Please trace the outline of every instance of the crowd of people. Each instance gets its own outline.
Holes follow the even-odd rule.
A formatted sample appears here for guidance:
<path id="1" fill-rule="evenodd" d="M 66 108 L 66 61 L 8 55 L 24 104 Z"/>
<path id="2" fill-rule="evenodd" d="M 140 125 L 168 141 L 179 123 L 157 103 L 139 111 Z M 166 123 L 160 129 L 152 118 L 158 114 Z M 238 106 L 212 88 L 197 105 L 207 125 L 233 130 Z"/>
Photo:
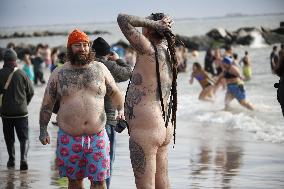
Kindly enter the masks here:
<path id="1" fill-rule="evenodd" d="M 115 157 L 116 141 L 116 132 L 121 132 L 124 128 L 128 128 L 130 157 L 137 188 L 169 188 L 167 148 L 171 139 L 175 135 L 177 103 L 177 74 L 183 72 L 188 68 L 187 63 L 190 58 L 188 50 L 180 43 L 176 43 L 175 36 L 170 32 L 173 22 L 171 18 L 162 13 L 156 13 L 144 18 L 123 14 L 118 14 L 117 21 L 119 26 L 131 47 L 124 48 L 118 45 L 110 46 L 105 38 L 99 37 L 91 42 L 88 36 L 77 28 L 68 35 L 67 49 L 51 48 L 47 45 L 38 44 L 32 53 L 28 48 L 18 57 L 14 45 L 9 43 L 3 55 L 4 64 L 0 72 L 1 113 L 3 125 L 3 131 L 9 157 L 7 164 L 8 168 L 15 168 L 15 144 L 14 127 L 20 142 L 21 159 L 20 170 L 28 170 L 27 155 L 29 144 L 28 129 L 28 114 L 27 107 L 34 94 L 33 86 L 40 84 L 46 86 L 41 108 L 39 123 L 40 128 L 39 139 L 43 145 L 49 144 L 51 140 L 47 129 L 52 113 L 57 115 L 58 132 L 56 154 L 56 160 L 60 177 L 68 177 L 68 188 L 83 188 L 83 178 L 88 177 L 91 182 L 91 188 L 110 188 L 110 180 Z M 204 60 L 204 67 L 198 62 L 193 62 L 190 80 L 191 85 L 196 78 L 202 88 L 199 96 L 200 100 L 213 102 L 218 89 L 223 87 L 227 89 L 225 97 L 225 109 L 233 99 L 237 99 L 240 104 L 250 110 L 254 110 L 254 106 L 247 100 L 244 86 L 245 82 L 252 79 L 252 63 L 247 50 L 241 60 L 231 47 L 226 47 L 224 52 L 219 48 L 207 50 Z M 270 57 L 272 72 L 276 74 L 281 78 L 278 86 L 278 99 L 283 111 L 284 107 L 283 59 L 284 54 L 283 45 L 278 53 L 275 45 Z M 130 80 L 124 99 L 116 83 Z M 51 73 L 47 83 L 44 69 L 48 68 Z M 18 69 L 18 58 L 23 62 L 22 69 Z M 198 51 L 192 51 L 192 57 L 198 56 Z M 141 33 L 136 27 L 143 27 Z"/>
<path id="2" fill-rule="evenodd" d="M 55 68 L 60 67 L 67 61 L 67 49 L 61 46 L 50 48 L 48 44 L 44 44 L 40 43 L 35 46 L 27 45 L 29 46 L 17 46 L 11 42 L 7 44 L 6 48 L 0 48 L 0 63 L 3 59 L 5 49 L 13 49 L 17 54 L 17 62 L 22 70 L 27 74 L 28 78 L 32 81 L 35 86 L 40 86 L 46 83 L 46 77 L 44 74 L 48 68 L 52 72 Z M 125 62 L 133 68 L 135 64 L 136 60 L 136 52 L 133 48 L 126 44 L 121 44 L 119 42 L 110 46 L 110 51 L 115 52 L 117 56 L 122 57 Z M 91 46 L 93 42 L 91 40 L 90 44 Z"/>
<path id="3" fill-rule="evenodd" d="M 227 89 L 225 97 L 225 109 L 228 109 L 229 104 L 233 99 L 237 99 L 240 104 L 250 110 L 254 110 L 254 106 L 246 100 L 246 94 L 244 84 L 252 79 L 252 61 L 247 50 L 244 52 L 244 56 L 238 61 L 238 54 L 234 53 L 232 48 L 233 47 L 229 46 L 224 48 L 224 53 L 222 54 L 220 48 L 210 49 L 207 50 L 205 55 L 204 62 L 204 69 L 199 62 L 194 62 L 192 68 L 191 78 L 189 82 L 192 84 L 195 78 L 200 84 L 202 88 L 202 90 L 199 95 L 200 100 L 213 102 L 217 90 L 222 86 Z M 277 49 L 277 46 L 274 46 L 270 55 L 270 62 L 271 72 L 276 75 L 280 77 L 279 83 L 276 83 L 274 87 L 278 88 L 277 93 L 277 98 L 281 106 L 283 112 L 283 101 L 284 96 L 283 89 L 283 76 L 284 72 L 283 69 L 284 49 L 284 45 L 281 43 L 279 52 Z"/>
<path id="4" fill-rule="evenodd" d="M 123 52 L 117 46 L 113 48 L 102 38 L 97 38 L 91 43 L 89 37 L 76 28 L 68 37 L 67 50 L 63 52 L 56 48 L 51 49 L 46 45 L 39 44 L 33 52 L 26 50 L 18 57 L 14 47 L 11 43 L 3 55 L 4 65 L 0 72 L 1 76 L 1 90 L 3 94 L 2 119 L 4 127 L 4 134 L 9 156 L 7 168 L 15 168 L 15 161 L 14 138 L 11 133 L 16 129 L 21 145 L 21 170 L 28 170 L 27 155 L 29 141 L 28 136 L 28 116 L 27 107 L 33 96 L 33 87 L 39 84 L 46 86 L 41 108 L 39 121 L 40 129 L 39 139 L 42 144 L 49 144 L 51 139 L 48 133 L 47 128 L 52 113 L 56 113 L 58 130 L 56 159 L 60 177 L 68 177 L 68 188 L 83 188 L 83 178 L 88 177 L 91 182 L 91 188 L 109 188 L 113 162 L 115 157 L 115 135 L 121 128 L 128 127 L 130 138 L 129 144 L 130 148 L 131 160 L 137 187 L 151 187 L 155 186 L 168 189 L 169 185 L 167 174 L 167 148 L 176 123 L 176 104 L 177 96 L 176 92 L 177 66 L 174 43 L 176 38 L 170 31 L 172 20 L 163 14 L 153 14 L 147 19 L 121 14 L 117 18 L 119 26 L 133 48 L 128 48 Z M 125 106 L 124 100 L 116 83 L 128 80 L 130 79 Z M 149 126 L 165 135 L 157 135 L 147 142 L 143 141 L 141 137 L 148 131 Z M 22 110 L 14 109 L 11 113 L 11 103 L 14 99 L 21 106 Z M 50 68 L 51 73 L 47 83 L 45 73 L 45 68 Z M 149 106 L 153 107 L 154 113 L 145 113 Z M 22 69 L 17 69 L 19 57 L 23 65 Z M 141 34 L 135 27 L 141 26 L 145 28 Z M 143 125 L 141 119 L 147 119 L 149 124 Z M 124 60 L 119 57 L 124 52 Z M 160 101 L 156 100 L 158 92 Z M 13 99 L 16 95 L 22 98 Z M 155 114 L 161 115 L 158 120 Z M 132 36 L 140 36 L 142 40 Z M 4 87 L 8 82 L 9 88 Z M 149 65 L 154 65 L 150 70 Z M 170 104 L 166 103 L 170 98 Z M 155 81 L 158 76 L 159 82 Z M 142 124 L 137 128 L 138 123 Z"/>
<path id="5" fill-rule="evenodd" d="M 230 103 L 233 99 L 237 99 L 239 103 L 250 110 L 253 110 L 254 108 L 251 103 L 246 100 L 246 93 L 244 87 L 244 81 L 249 81 L 252 76 L 251 61 L 246 50 L 244 57 L 238 62 L 238 54 L 234 53 L 232 47 L 228 46 L 222 55 L 221 49 L 217 48 L 213 50 L 209 48 L 206 52 L 204 60 L 204 69 L 199 62 L 194 62 L 192 67 L 192 71 L 191 75 L 190 84 L 192 84 L 195 79 L 201 84 L 202 90 L 199 96 L 199 100 L 214 102 L 216 91 L 221 87 L 228 89 L 227 90 L 225 98 L 225 109 L 228 109 Z M 243 71 L 241 72 L 241 67 Z"/>

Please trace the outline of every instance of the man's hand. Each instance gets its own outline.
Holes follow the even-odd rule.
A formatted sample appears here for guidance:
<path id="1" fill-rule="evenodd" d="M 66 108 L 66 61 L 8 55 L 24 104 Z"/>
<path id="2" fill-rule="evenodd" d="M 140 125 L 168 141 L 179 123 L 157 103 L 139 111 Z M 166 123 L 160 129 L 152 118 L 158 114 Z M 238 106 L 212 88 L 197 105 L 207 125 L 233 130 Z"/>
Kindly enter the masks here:
<path id="1" fill-rule="evenodd" d="M 49 135 L 47 131 L 43 131 L 45 132 L 41 132 L 39 138 L 40 141 L 43 145 L 50 144 L 50 139 Z"/>
<path id="2" fill-rule="evenodd" d="M 115 60 L 119 59 L 119 55 L 115 52 L 114 51 L 112 52 L 111 53 L 108 57 L 108 60 L 113 61 L 117 61 Z"/>
<path id="3" fill-rule="evenodd" d="M 118 114 L 116 118 L 118 120 L 125 120 L 124 111 L 125 110 L 120 110 L 119 109 Z"/>

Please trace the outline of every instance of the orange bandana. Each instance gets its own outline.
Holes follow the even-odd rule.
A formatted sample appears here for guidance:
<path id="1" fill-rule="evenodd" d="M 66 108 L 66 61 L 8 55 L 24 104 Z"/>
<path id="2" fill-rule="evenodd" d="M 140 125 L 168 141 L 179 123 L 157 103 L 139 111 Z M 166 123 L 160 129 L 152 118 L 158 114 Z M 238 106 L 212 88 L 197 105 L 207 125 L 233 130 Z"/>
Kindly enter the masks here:
<path id="1" fill-rule="evenodd" d="M 76 29 L 74 30 L 70 33 L 68 37 L 68 41 L 67 46 L 68 48 L 71 47 L 72 44 L 80 42 L 88 42 L 89 44 L 89 40 L 90 41 L 88 36 L 83 32 L 79 31 L 81 30 Z"/>

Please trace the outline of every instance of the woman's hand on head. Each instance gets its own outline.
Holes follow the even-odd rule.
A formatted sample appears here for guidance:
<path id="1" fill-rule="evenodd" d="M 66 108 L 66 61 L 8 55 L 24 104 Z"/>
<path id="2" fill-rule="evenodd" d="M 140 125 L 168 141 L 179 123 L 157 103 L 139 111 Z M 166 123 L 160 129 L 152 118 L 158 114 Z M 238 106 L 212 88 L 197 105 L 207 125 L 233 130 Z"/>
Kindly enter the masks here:
<path id="1" fill-rule="evenodd" d="M 173 21 L 171 17 L 167 16 L 166 16 L 164 17 L 163 18 L 161 21 L 164 22 L 165 25 L 169 28 L 171 28 L 174 22 Z"/>
<path id="2" fill-rule="evenodd" d="M 167 32 L 171 32 L 171 28 L 173 24 L 173 20 L 168 16 L 166 16 L 161 20 L 155 21 L 157 22 L 157 26 L 156 30 L 160 35 L 164 36 L 164 33 Z"/>

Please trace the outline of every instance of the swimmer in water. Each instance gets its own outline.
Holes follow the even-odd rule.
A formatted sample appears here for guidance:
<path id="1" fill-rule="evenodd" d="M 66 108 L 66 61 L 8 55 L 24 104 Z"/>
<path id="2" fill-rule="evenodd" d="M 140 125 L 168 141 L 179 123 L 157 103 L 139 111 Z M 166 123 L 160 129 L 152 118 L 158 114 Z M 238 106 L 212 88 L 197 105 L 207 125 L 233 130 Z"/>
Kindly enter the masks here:
<path id="1" fill-rule="evenodd" d="M 239 68 L 235 65 L 234 66 L 232 58 L 228 57 L 224 57 L 222 61 L 222 65 L 223 71 L 219 80 L 225 77 L 227 86 L 227 91 L 225 99 L 225 109 L 228 109 L 229 104 L 233 99 L 237 99 L 240 104 L 250 110 L 254 110 L 254 108 L 252 104 L 246 100 L 246 91 L 245 91 L 242 77 L 241 77 Z"/>
<path id="2" fill-rule="evenodd" d="M 214 100 L 213 99 L 215 91 L 214 88 L 214 81 L 201 66 L 199 63 L 195 62 L 192 69 L 193 70 L 191 75 L 190 84 L 192 84 L 194 80 L 194 78 L 199 82 L 202 88 L 202 90 L 199 96 L 199 100 L 208 101 L 213 102 Z"/>

